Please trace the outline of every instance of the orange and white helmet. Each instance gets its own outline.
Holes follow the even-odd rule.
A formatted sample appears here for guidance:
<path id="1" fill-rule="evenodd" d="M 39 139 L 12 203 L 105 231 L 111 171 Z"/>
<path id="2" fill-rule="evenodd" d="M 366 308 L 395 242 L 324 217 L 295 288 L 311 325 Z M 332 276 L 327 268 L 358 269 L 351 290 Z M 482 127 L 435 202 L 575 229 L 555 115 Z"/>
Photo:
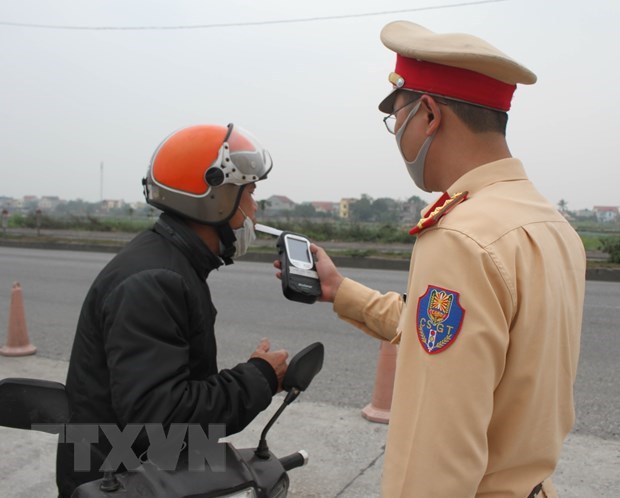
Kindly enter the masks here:
<path id="1" fill-rule="evenodd" d="M 227 222 L 234 214 L 239 204 L 241 194 L 245 185 L 264 179 L 272 168 L 272 160 L 270 155 L 251 134 L 231 123 L 227 126 L 217 125 L 198 125 L 185 128 L 174 132 L 161 143 L 154 153 L 143 183 L 145 196 L 147 203 L 165 211 L 171 211 L 201 223 L 212 225 L 217 225 Z"/>

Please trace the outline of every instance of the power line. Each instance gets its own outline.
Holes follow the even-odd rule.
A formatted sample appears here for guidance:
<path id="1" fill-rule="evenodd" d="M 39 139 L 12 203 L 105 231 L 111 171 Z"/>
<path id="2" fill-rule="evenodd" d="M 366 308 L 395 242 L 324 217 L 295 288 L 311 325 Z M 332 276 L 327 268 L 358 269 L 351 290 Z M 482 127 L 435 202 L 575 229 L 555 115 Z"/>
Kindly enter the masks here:
<path id="1" fill-rule="evenodd" d="M 509 0 L 480 0 L 451 4 L 387 11 L 353 14 L 349 14 L 303 18 L 259 21 L 205 24 L 200 25 L 156 26 L 85 26 L 53 25 L 0 21 L 0 26 L 43 29 L 70 30 L 95 31 L 118 30 L 116 31 L 143 30 L 179 30 L 224 28 L 298 23 L 357 18 L 394 14 L 446 9 L 503 2 Z"/>

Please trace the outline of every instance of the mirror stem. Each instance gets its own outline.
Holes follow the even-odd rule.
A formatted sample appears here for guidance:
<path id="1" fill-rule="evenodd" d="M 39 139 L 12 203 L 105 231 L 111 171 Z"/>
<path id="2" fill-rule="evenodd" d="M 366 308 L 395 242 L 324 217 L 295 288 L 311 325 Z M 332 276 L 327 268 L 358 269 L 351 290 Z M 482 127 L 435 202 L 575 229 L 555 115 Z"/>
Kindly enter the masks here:
<path id="1" fill-rule="evenodd" d="M 266 425 L 261 434 L 261 438 L 254 454 L 259 458 L 264 459 L 269 459 L 270 454 L 266 439 L 267 433 L 284 410 L 288 405 L 298 397 L 301 392 L 298 388 L 292 388 L 287 394 L 282 404 Z"/>
<path id="2" fill-rule="evenodd" d="M 287 394 L 283 403 L 287 406 L 291 403 L 298 397 L 301 392 L 300 390 L 296 388 L 292 388 Z"/>

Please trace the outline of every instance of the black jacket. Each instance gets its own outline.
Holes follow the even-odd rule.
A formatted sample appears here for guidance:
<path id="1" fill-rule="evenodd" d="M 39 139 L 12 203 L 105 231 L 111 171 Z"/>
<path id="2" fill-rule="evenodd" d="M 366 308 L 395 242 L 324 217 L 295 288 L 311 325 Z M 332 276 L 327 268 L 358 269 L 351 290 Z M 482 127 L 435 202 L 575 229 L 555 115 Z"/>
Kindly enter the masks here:
<path id="1" fill-rule="evenodd" d="M 82 308 L 72 350 L 66 385 L 71 411 L 71 424 L 93 424 L 112 423 L 122 429 L 126 424 L 158 423 L 167 428 L 171 423 L 201 424 L 207 434 L 208 424 L 225 423 L 227 435 L 240 431 L 268 406 L 277 387 L 275 372 L 265 360 L 254 359 L 218 373 L 214 325 L 216 313 L 206 281 L 209 272 L 221 266 L 221 261 L 180 219 L 163 213 L 153 228 L 138 235 L 101 271 L 89 290 Z M 74 471 L 75 444 L 59 444 L 57 456 L 57 482 L 61 496 L 69 496 L 78 484 L 101 477 L 98 471 L 110 448 L 106 437 L 99 431 L 99 442 L 91 446 L 90 471 Z M 143 430 L 132 448 L 137 457 L 148 448 Z M 67 442 L 76 438 L 67 432 Z"/>

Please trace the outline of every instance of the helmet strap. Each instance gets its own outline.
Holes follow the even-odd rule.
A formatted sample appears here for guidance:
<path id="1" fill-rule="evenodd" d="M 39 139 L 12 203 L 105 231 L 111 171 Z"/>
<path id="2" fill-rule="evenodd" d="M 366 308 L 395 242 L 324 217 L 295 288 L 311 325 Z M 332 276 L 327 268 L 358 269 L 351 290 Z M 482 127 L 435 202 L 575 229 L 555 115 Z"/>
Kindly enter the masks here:
<path id="1" fill-rule="evenodd" d="M 235 252 L 235 248 L 234 243 L 236 240 L 233 230 L 228 223 L 223 223 L 215 227 L 219 237 L 223 250 L 220 256 L 226 265 L 234 264 L 232 257 Z"/>

